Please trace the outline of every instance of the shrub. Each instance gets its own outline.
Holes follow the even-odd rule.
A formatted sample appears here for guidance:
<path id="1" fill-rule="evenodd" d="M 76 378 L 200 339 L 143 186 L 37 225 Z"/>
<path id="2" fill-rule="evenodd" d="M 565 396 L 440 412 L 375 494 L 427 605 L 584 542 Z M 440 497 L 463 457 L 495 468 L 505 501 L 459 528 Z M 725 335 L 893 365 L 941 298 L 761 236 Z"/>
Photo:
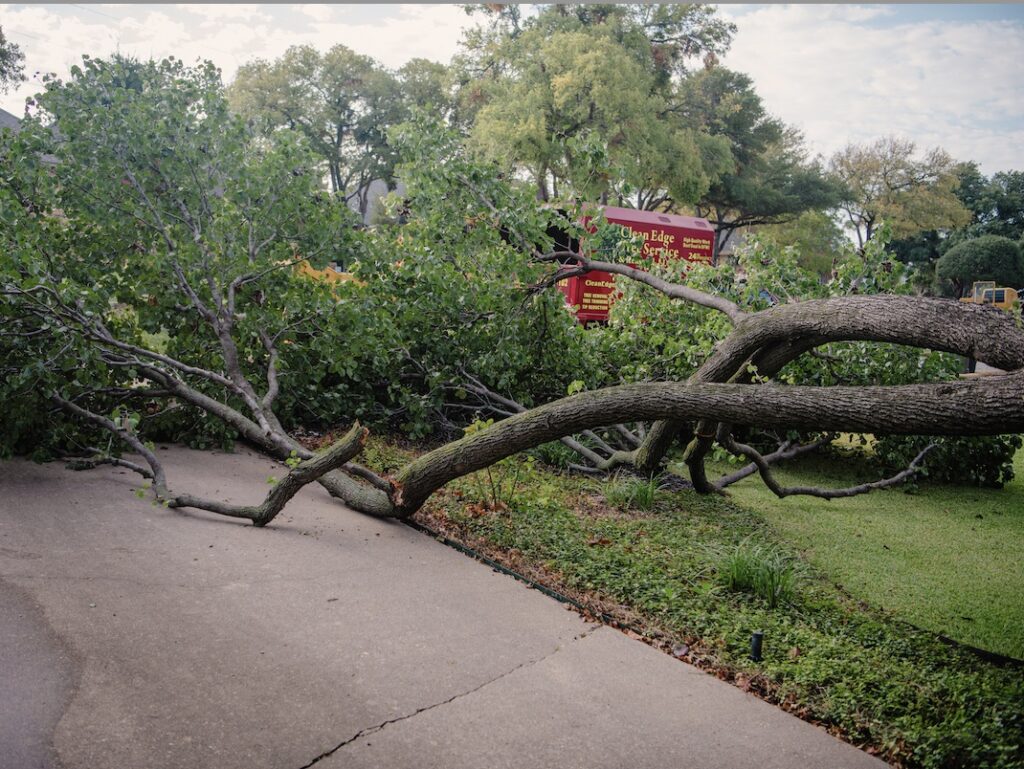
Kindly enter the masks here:
<path id="1" fill-rule="evenodd" d="M 936 268 L 938 277 L 952 282 L 960 295 L 973 281 L 986 280 L 994 280 L 999 285 L 1017 287 L 1024 285 L 1024 258 L 1018 245 L 1010 239 L 993 235 L 985 235 L 956 245 L 939 258 Z"/>
<path id="2" fill-rule="evenodd" d="M 1000 488 L 1014 478 L 1013 457 L 1024 441 L 1020 435 L 969 437 L 934 437 L 893 435 L 889 436 L 878 436 L 873 448 L 876 460 L 887 470 L 897 470 L 906 467 L 919 452 L 932 442 L 937 444 L 924 461 L 921 474 L 933 481 Z"/>

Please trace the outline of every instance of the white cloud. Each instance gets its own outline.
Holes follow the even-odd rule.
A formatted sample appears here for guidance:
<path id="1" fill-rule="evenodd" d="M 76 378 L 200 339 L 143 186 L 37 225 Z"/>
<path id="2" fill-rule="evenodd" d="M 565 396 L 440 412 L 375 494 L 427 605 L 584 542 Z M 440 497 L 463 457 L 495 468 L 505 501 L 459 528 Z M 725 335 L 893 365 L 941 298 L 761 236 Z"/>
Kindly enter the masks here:
<path id="1" fill-rule="evenodd" d="M 1024 24 L 980 21 L 863 24 L 867 20 L 892 13 L 892 9 L 849 6 L 766 6 L 737 17 L 738 31 L 732 49 L 722 63 L 751 75 L 769 111 L 803 130 L 812 150 L 828 155 L 850 142 L 863 143 L 890 133 L 910 138 L 921 147 L 940 145 L 960 160 L 976 160 L 986 173 L 1012 168 L 1024 170 L 1024 89 L 1020 76 L 1020 62 L 1024 60 Z"/>
<path id="2" fill-rule="evenodd" d="M 275 6 L 190 4 L 137 6 L 107 4 L 91 8 L 0 5 L 5 34 L 23 49 L 30 81 L 7 95 L 0 95 L 0 106 L 20 115 L 25 99 L 43 88 L 41 78 L 34 73 L 54 72 L 63 77 L 84 53 L 103 57 L 114 51 L 145 58 L 175 56 L 187 62 L 210 58 L 221 68 L 226 81 L 231 79 L 240 65 L 256 57 L 274 59 L 292 45 L 310 44 L 324 51 L 339 42 L 394 69 L 414 57 L 423 57 L 447 63 L 456 51 L 464 28 L 473 23 L 459 5 L 354 6 L 324 5 Z"/>
<path id="3" fill-rule="evenodd" d="M 986 173 L 1012 168 L 1024 170 L 1024 81 L 1020 76 L 1020 62 L 1024 60 L 1024 24 L 1008 22 L 956 21 L 901 23 L 893 6 L 813 5 L 724 7 L 720 13 L 735 16 L 739 31 L 724 64 L 751 75 L 769 111 L 804 130 L 811 150 L 828 155 L 850 142 L 865 142 L 891 133 L 911 138 L 922 147 L 940 145 L 959 158 L 979 161 Z M 164 5 L 136 6 L 109 4 L 94 6 L 0 6 L 0 17 L 6 34 L 24 48 L 31 81 L 10 95 L 0 95 L 0 106 L 19 114 L 25 98 L 42 87 L 36 71 L 63 74 L 86 53 L 102 57 L 115 50 L 141 57 L 174 55 L 188 62 L 213 58 L 229 81 L 242 63 L 257 57 L 273 59 L 291 45 L 309 44 L 324 51 L 339 42 L 394 69 L 416 56 L 447 62 L 456 51 L 464 29 L 476 23 L 457 5 Z"/>
<path id="4" fill-rule="evenodd" d="M 288 44 L 310 44 L 322 49 L 341 43 L 362 54 L 371 56 L 390 68 L 398 68 L 414 57 L 422 57 L 447 63 L 456 52 L 464 29 L 472 22 L 459 5 L 401 5 L 398 14 L 369 21 L 363 20 L 356 22 L 346 19 L 344 14 L 336 11 L 329 19 L 321 18 L 313 28 L 288 37 Z"/>
<path id="5" fill-rule="evenodd" d="M 325 22 L 330 20 L 333 16 L 333 12 L 330 6 L 317 4 L 304 4 L 295 6 L 295 10 L 299 13 L 303 14 L 318 22 Z"/>
<path id="6" fill-rule="evenodd" d="M 230 19 L 250 20 L 260 16 L 266 17 L 259 4 L 240 4 L 177 4 L 175 8 L 193 15 L 197 15 L 212 21 L 218 21 Z"/>

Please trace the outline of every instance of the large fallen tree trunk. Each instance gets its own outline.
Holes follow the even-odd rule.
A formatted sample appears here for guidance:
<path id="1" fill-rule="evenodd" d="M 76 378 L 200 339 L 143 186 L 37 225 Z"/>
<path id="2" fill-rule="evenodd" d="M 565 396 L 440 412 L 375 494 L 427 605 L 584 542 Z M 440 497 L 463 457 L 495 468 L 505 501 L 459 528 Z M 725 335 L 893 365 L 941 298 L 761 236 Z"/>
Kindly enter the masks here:
<path id="1" fill-rule="evenodd" d="M 906 344 L 969 356 L 1012 372 L 1024 367 L 1024 334 L 1011 316 L 994 309 L 924 298 L 874 296 L 838 298 L 783 306 L 740 317 L 737 326 L 689 382 L 635 384 L 584 393 L 511 416 L 492 427 L 432 451 L 404 468 L 391 480 L 350 462 L 359 444 L 346 439 L 346 449 L 333 452 L 331 464 L 316 462 L 316 472 L 293 477 L 288 486 L 315 481 L 352 508 L 376 516 L 409 517 L 438 488 L 458 477 L 486 467 L 516 453 L 547 442 L 615 423 L 659 420 L 639 450 L 618 453 L 639 465 L 661 451 L 676 424 L 695 424 L 697 434 L 686 458 L 696 490 L 707 493 L 720 490 L 703 476 L 703 459 L 714 441 L 749 458 L 750 454 L 731 437 L 731 425 L 832 432 L 842 431 L 942 435 L 980 435 L 1024 432 L 1024 374 L 1019 372 L 971 381 L 886 387 L 796 387 L 749 383 L 755 371 L 769 376 L 802 353 L 828 342 L 862 340 Z M 75 325 L 101 349 L 109 366 L 132 367 L 166 392 L 229 424 L 244 438 L 276 459 L 312 460 L 315 456 L 282 429 L 272 410 L 273 397 L 258 397 L 236 366 L 229 366 L 226 381 L 248 395 L 252 418 L 188 385 L 179 371 L 147 352 L 120 344 L 99 320 L 76 315 L 74 308 L 57 303 L 54 308 L 67 326 Z M 110 421 L 55 395 L 62 408 L 110 430 L 149 461 L 159 496 L 175 506 L 194 506 L 267 524 L 281 507 L 275 503 L 261 509 L 226 506 L 164 491 L 163 471 L 140 449 L 141 441 Z M 231 353 L 230 336 L 222 342 Z"/>
<path id="2" fill-rule="evenodd" d="M 891 433 L 938 435 L 982 435 L 1024 431 L 1024 372 L 997 377 L 947 383 L 882 387 L 791 387 L 770 385 L 651 383 L 620 386 L 572 396 L 517 415 L 426 454 L 403 469 L 394 480 L 395 490 L 391 493 L 389 514 L 400 518 L 412 515 L 435 490 L 456 478 L 481 469 L 531 447 L 604 424 L 639 419 L 688 419 L 813 431 L 850 432 L 873 432 L 883 425 Z M 369 513 L 389 506 L 382 491 Z M 344 500 L 359 510 L 361 500 Z"/>
<path id="3" fill-rule="evenodd" d="M 748 382 L 772 378 L 788 363 L 819 346 L 834 342 L 875 341 L 943 351 L 977 359 L 1009 371 L 1024 366 L 1024 339 L 1015 320 L 993 308 L 951 303 L 947 300 L 900 296 L 850 296 L 780 305 L 757 313 L 747 313 L 731 302 L 622 264 L 597 261 L 577 253 L 557 252 L 557 258 L 574 264 L 556 273 L 545 285 L 566 276 L 583 275 L 596 270 L 620 275 L 642 283 L 675 300 L 691 302 L 722 313 L 734 326 L 734 331 L 718 345 L 714 353 L 688 381 L 693 382 Z M 704 464 L 721 426 L 710 419 L 693 423 L 668 418 L 655 423 L 637 448 L 617 452 L 597 464 L 584 455 L 590 466 L 605 471 L 624 464 L 645 475 L 657 472 L 669 450 L 686 431 L 693 432 L 684 457 L 694 489 L 705 494 L 721 490 L 720 486 L 707 479 Z M 551 261 L 551 255 L 538 255 L 538 260 Z M 875 431 L 892 432 L 880 426 Z"/>

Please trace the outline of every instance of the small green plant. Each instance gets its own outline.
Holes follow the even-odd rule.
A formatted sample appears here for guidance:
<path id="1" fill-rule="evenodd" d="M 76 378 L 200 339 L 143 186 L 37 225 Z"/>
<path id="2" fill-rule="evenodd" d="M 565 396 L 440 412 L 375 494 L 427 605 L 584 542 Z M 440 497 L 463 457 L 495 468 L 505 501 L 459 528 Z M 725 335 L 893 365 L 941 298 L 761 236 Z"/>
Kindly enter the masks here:
<path id="1" fill-rule="evenodd" d="M 763 598 L 772 609 L 783 603 L 792 603 L 796 594 L 797 575 L 793 560 L 772 548 L 745 540 L 721 556 L 716 569 L 720 583 L 728 589 L 737 592 L 748 592 Z"/>
<path id="2" fill-rule="evenodd" d="M 649 511 L 654 508 L 659 498 L 659 479 L 656 475 L 650 478 L 618 478 L 605 490 L 604 495 L 607 502 L 611 507 L 627 510 L 634 510 Z"/>
<path id="3" fill-rule="evenodd" d="M 291 469 L 295 469 L 302 461 L 298 454 L 296 450 L 291 450 L 289 457 L 285 460 L 285 464 Z"/>
<path id="4" fill-rule="evenodd" d="M 578 457 L 573 450 L 558 441 L 554 441 L 540 445 L 528 451 L 529 455 L 534 457 L 545 464 L 555 468 L 564 469 L 573 463 L 578 461 Z"/>

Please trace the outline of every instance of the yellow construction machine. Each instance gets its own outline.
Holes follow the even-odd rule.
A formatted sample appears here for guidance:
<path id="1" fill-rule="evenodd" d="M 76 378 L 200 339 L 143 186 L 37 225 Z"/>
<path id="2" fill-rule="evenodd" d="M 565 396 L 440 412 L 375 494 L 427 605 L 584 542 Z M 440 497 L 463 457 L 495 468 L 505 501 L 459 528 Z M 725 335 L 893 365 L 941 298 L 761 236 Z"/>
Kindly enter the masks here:
<path id="1" fill-rule="evenodd" d="M 978 281 L 973 283 L 971 294 L 960 299 L 960 302 L 994 306 L 1001 309 L 1011 310 L 1019 299 L 1018 291 L 1012 288 L 1004 287 L 997 287 L 994 281 Z"/>

